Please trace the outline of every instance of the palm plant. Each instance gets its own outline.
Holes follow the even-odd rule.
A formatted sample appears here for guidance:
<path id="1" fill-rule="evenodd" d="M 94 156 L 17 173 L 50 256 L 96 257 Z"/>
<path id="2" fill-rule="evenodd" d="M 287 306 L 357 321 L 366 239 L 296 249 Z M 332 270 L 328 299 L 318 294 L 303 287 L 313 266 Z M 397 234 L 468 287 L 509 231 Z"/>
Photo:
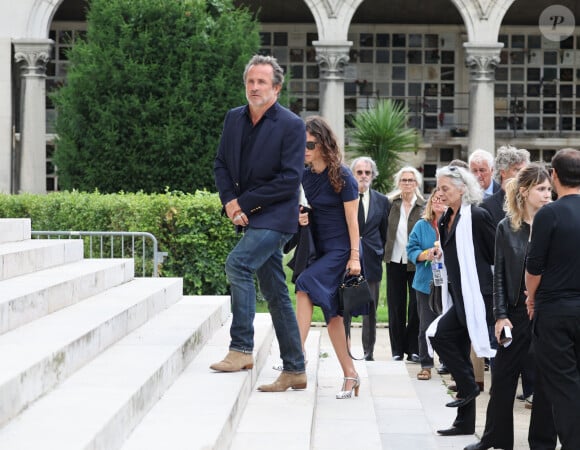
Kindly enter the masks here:
<path id="1" fill-rule="evenodd" d="M 401 166 L 401 152 L 416 151 L 419 144 L 419 137 L 415 129 L 407 127 L 408 112 L 405 106 L 391 100 L 384 100 L 377 103 L 376 108 L 356 113 L 353 122 L 354 130 L 352 134 L 355 145 L 348 150 L 357 155 L 370 156 L 376 163 L 380 175 L 373 182 L 373 188 L 385 193 L 392 189 L 393 176 Z"/>

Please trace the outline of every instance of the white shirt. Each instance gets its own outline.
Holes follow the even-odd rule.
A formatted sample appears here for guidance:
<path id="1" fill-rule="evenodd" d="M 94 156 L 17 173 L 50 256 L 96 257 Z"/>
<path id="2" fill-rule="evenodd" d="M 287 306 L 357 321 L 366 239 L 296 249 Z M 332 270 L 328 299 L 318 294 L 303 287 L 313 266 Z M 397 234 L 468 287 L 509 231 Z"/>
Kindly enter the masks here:
<path id="1" fill-rule="evenodd" d="M 391 258 L 391 262 L 407 264 L 408 260 L 406 251 L 406 247 L 408 240 L 408 217 L 402 202 L 401 204 L 399 222 L 397 227 L 396 236 L 394 243 L 393 250 Z M 416 195 L 414 194 L 409 212 L 413 209 L 417 199 Z"/>
<path id="2" fill-rule="evenodd" d="M 370 194 L 369 190 L 368 190 L 363 193 L 359 192 L 359 196 L 361 193 L 363 196 L 361 200 L 364 208 L 364 212 L 365 222 L 367 221 L 370 202 Z"/>

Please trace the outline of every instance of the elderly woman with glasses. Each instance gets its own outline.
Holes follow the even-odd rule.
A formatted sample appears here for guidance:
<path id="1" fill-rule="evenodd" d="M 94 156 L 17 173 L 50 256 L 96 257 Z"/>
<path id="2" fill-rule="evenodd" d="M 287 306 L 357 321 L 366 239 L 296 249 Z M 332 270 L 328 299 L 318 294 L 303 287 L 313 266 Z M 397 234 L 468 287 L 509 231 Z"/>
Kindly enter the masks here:
<path id="1" fill-rule="evenodd" d="M 395 176 L 396 189 L 387 196 L 391 204 L 391 208 L 388 219 L 387 238 L 384 257 L 387 269 L 387 302 L 389 321 L 389 335 L 393 359 L 399 361 L 403 359 L 405 352 L 408 356 L 407 360 L 419 363 L 418 348 L 419 320 L 417 310 L 415 290 L 412 286 L 416 266 L 408 258 L 406 248 L 408 241 L 408 237 L 414 225 L 421 217 L 425 202 L 421 192 L 421 174 L 413 167 L 406 166 L 400 169 Z"/>
<path id="2" fill-rule="evenodd" d="M 456 382 L 458 391 L 457 398 L 445 406 L 458 408 L 456 419 L 450 429 L 437 430 L 439 434 L 446 436 L 468 434 L 473 434 L 475 430 L 475 399 L 479 394 L 470 357 L 471 345 L 478 357 L 493 357 L 496 352 L 489 347 L 488 320 L 492 321 L 492 266 L 494 262 L 494 244 L 495 228 L 489 212 L 477 206 L 482 200 L 482 190 L 474 176 L 465 169 L 457 167 L 443 167 L 436 171 L 438 193 L 447 209 L 438 223 L 441 247 L 434 250 L 434 257 L 444 259 L 445 266 L 442 293 L 444 312 L 431 325 L 426 332 L 434 349 L 445 363 Z"/>

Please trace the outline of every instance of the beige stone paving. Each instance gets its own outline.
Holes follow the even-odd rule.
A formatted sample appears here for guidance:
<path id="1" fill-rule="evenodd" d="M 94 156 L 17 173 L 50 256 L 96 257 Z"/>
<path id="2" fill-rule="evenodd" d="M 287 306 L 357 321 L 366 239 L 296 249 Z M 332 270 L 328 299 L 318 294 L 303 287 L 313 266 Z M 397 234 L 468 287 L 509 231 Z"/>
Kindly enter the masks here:
<path id="1" fill-rule="evenodd" d="M 516 400 L 514 406 L 514 450 L 521 450 L 528 449 L 527 438 L 530 415 L 531 410 L 525 409 L 523 402 Z M 476 436 L 479 438 L 482 434 L 484 429 L 487 404 L 489 400 L 489 388 L 491 384 L 491 379 L 490 372 L 485 371 L 484 392 L 477 398 Z M 388 328 L 379 325 L 377 332 L 377 342 L 374 353 L 375 360 L 381 361 L 391 361 L 391 356 L 388 332 Z M 419 365 L 406 362 L 405 365 L 409 375 L 414 380 L 419 369 Z M 352 334 L 353 343 L 359 344 L 361 338 L 360 329 L 353 323 Z M 444 384 L 448 385 L 452 383 L 451 377 L 447 375 L 442 376 L 433 371 L 433 378 L 437 377 L 442 378 Z M 521 385 L 518 388 L 518 394 L 521 393 Z M 321 328 L 323 332 L 325 334 L 325 328 Z M 444 408 L 443 403 L 440 407 Z"/>

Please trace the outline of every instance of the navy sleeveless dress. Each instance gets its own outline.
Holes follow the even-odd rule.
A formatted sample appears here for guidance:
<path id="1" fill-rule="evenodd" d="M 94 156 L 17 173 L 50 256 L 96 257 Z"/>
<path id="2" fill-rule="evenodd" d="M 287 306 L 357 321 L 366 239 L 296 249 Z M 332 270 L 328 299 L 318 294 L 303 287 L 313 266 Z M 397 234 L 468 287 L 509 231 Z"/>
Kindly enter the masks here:
<path id="1" fill-rule="evenodd" d="M 327 324 L 332 317 L 338 316 L 338 287 L 343 277 L 350 254 L 350 240 L 345 215 L 344 202 L 355 200 L 358 196 L 358 183 L 348 168 L 343 166 L 342 174 L 345 184 L 340 193 L 334 191 L 329 181 L 327 169 L 319 174 L 312 172 L 309 168 L 305 169 L 302 182 L 306 197 L 312 209 L 310 225 L 317 251 L 317 259 L 300 274 L 296 281 L 296 291 L 306 292 L 314 305 L 319 306 L 323 311 Z"/>

